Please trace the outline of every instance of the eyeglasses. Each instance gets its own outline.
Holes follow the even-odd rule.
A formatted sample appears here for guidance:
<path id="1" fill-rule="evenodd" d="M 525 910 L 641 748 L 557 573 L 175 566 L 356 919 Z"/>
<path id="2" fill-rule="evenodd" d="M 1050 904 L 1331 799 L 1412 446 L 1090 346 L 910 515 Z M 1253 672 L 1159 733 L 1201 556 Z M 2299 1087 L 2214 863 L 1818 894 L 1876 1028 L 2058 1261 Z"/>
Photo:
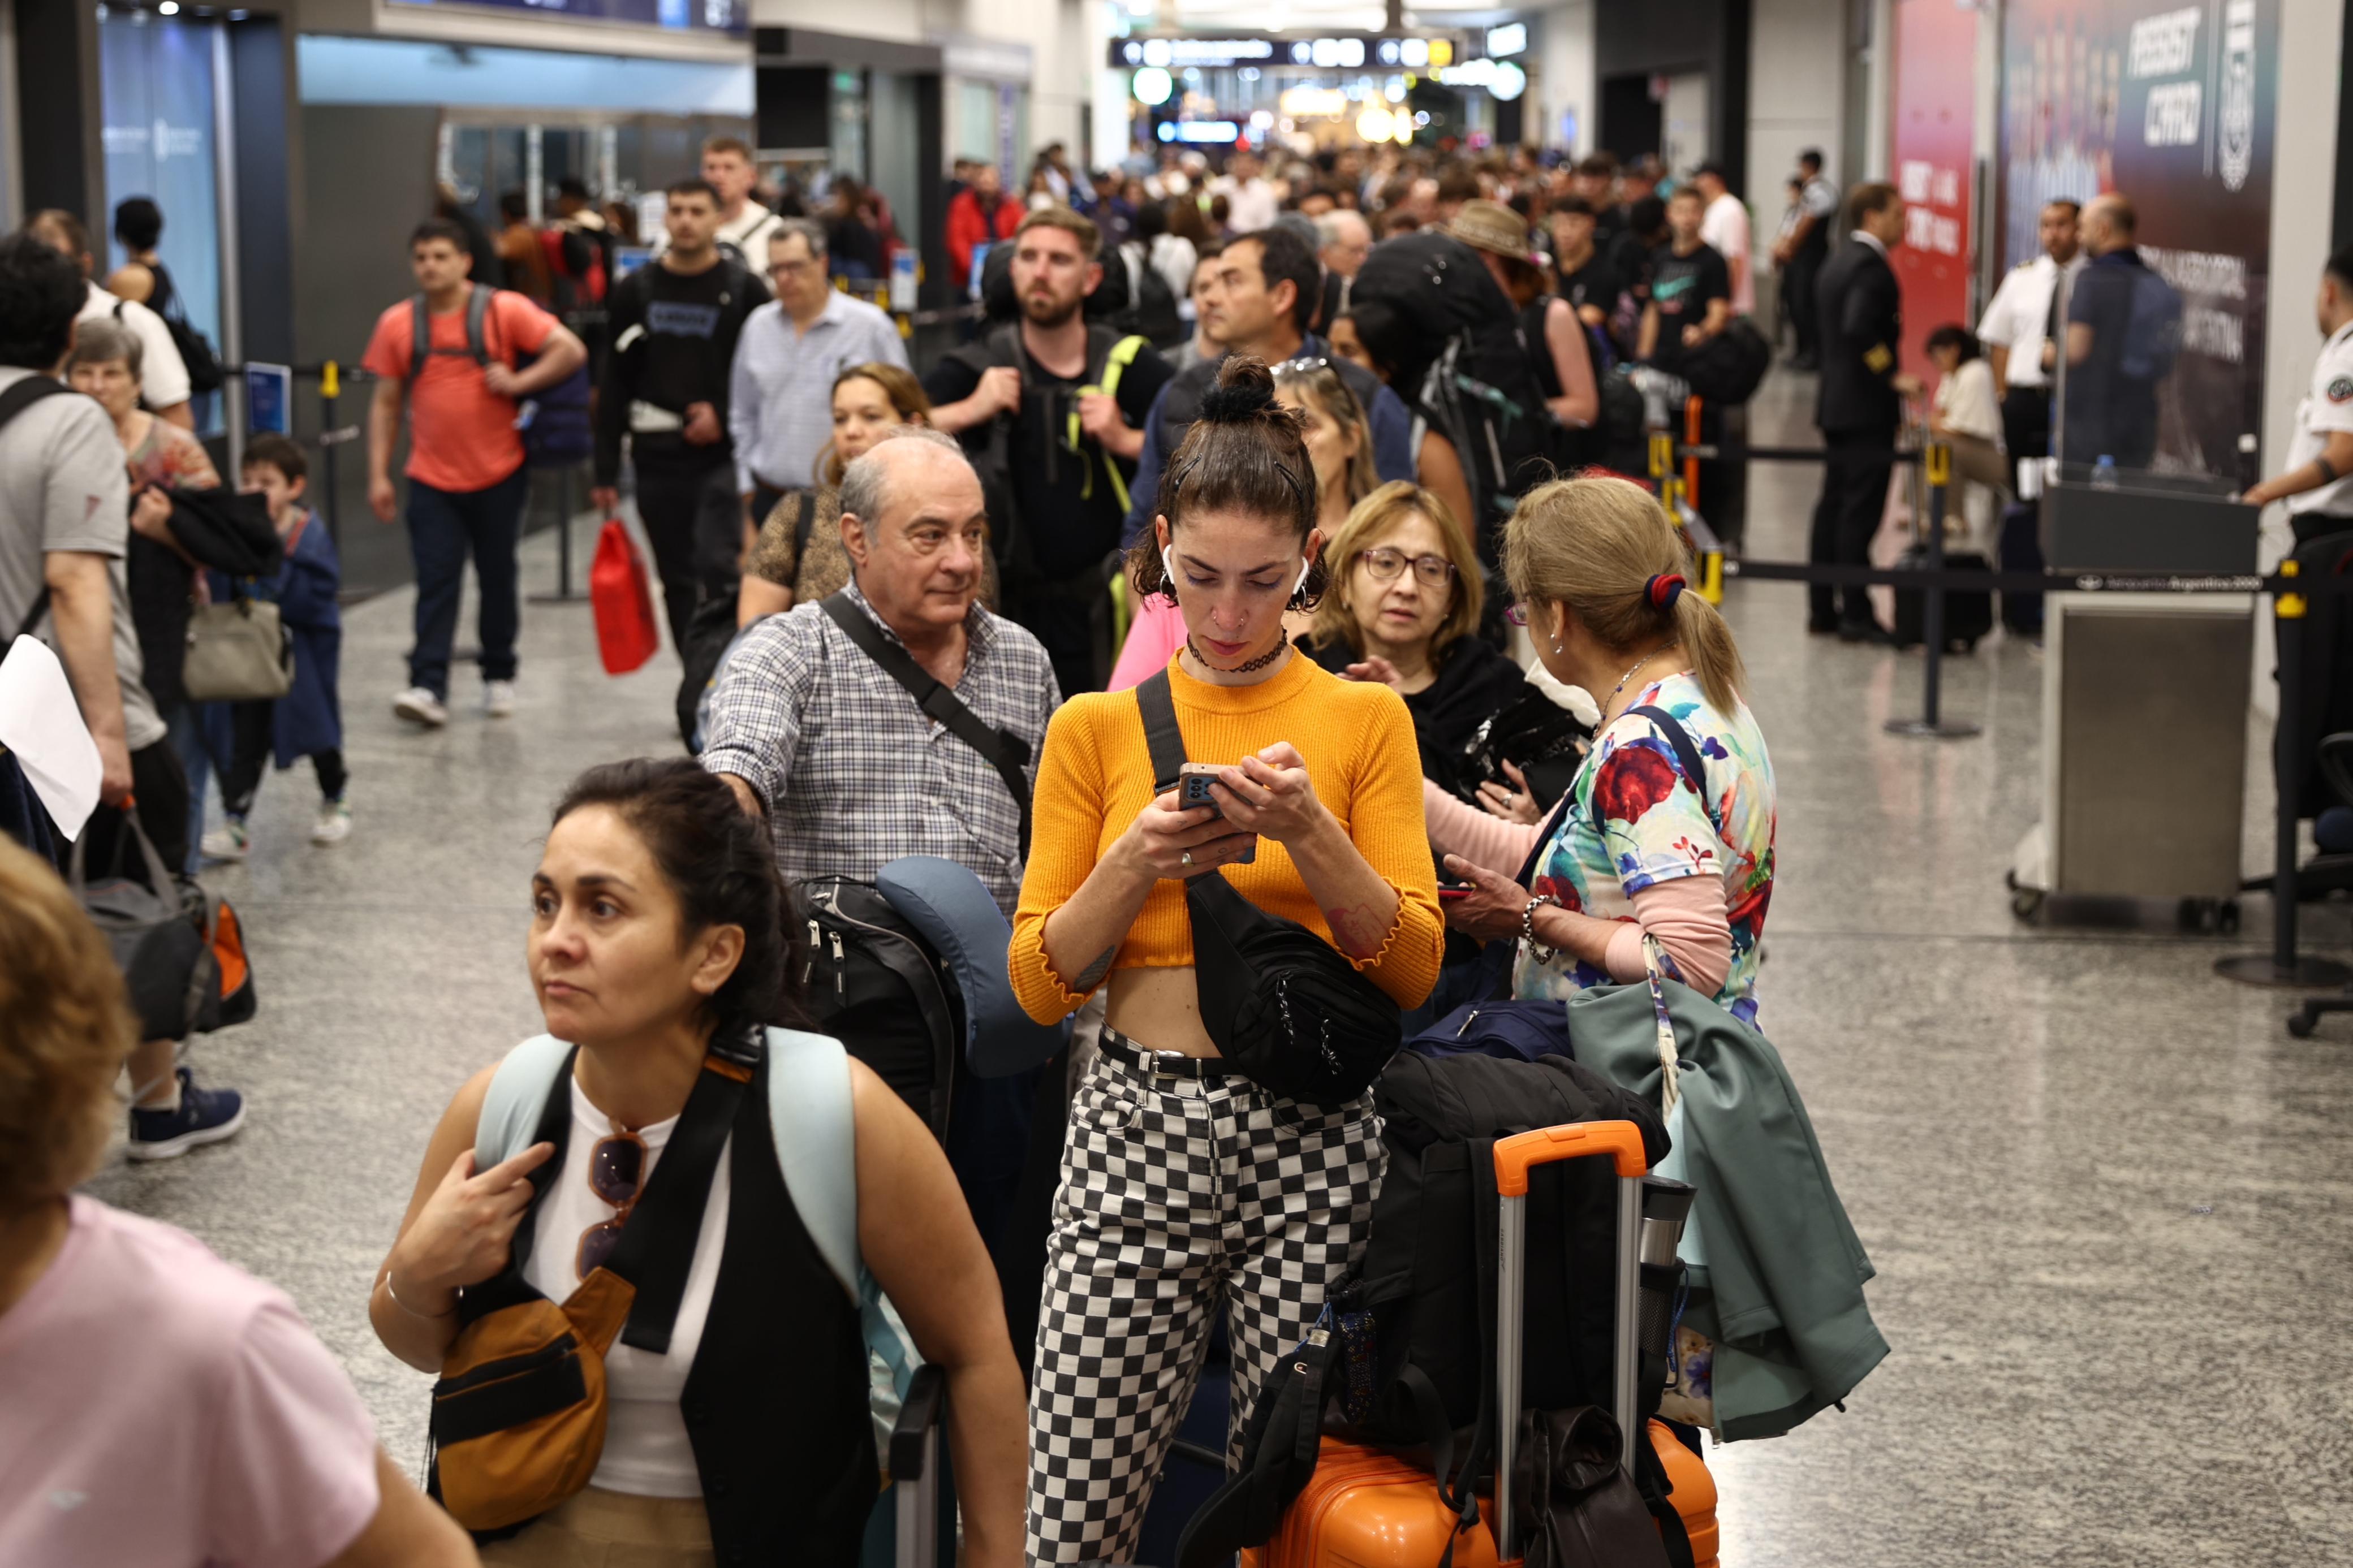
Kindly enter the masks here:
<path id="1" fill-rule="evenodd" d="M 1441 588 L 1449 584 L 1457 571 L 1452 563 L 1441 556 L 1428 554 L 1409 558 L 1395 548 L 1377 547 L 1364 552 L 1357 559 L 1375 581 L 1386 583 L 1396 580 L 1409 564 L 1418 581 L 1428 587 Z"/>
<path id="2" fill-rule="evenodd" d="M 1288 374 L 1306 374 L 1330 368 L 1331 362 L 1325 357 L 1303 355 L 1282 363 L 1272 367 L 1271 374 L 1279 376 Z"/>
<path id="3" fill-rule="evenodd" d="M 582 1279 L 609 1260 L 640 1192 L 648 1151 L 642 1138 L 634 1131 L 622 1131 L 600 1139 L 591 1151 L 587 1173 L 588 1184 L 598 1200 L 616 1208 L 613 1217 L 585 1228 L 578 1240 L 575 1252 L 575 1276 Z"/>
<path id="4" fill-rule="evenodd" d="M 1515 626 L 1525 627 L 1529 624 L 1525 605 L 1520 603 L 1514 602 L 1506 605 L 1504 612 L 1506 621 Z"/>

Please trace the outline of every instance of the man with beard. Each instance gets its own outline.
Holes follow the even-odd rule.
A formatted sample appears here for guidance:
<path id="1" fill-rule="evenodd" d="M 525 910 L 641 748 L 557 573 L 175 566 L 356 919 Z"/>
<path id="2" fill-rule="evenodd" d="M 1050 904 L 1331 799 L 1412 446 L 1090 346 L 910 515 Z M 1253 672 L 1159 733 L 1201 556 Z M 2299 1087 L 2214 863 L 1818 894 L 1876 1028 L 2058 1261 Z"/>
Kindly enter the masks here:
<path id="1" fill-rule="evenodd" d="M 1098 689 L 1117 648 L 1110 647 L 1106 563 L 1120 548 L 1146 415 L 1175 372 L 1146 341 L 1084 320 L 1082 305 L 1103 279 L 1099 232 L 1092 221 L 1059 205 L 1031 212 L 1015 231 L 1012 280 L 1021 316 L 967 350 L 947 355 L 924 380 L 935 426 L 962 438 L 985 482 L 1008 615 L 1046 646 L 1064 693 Z"/>

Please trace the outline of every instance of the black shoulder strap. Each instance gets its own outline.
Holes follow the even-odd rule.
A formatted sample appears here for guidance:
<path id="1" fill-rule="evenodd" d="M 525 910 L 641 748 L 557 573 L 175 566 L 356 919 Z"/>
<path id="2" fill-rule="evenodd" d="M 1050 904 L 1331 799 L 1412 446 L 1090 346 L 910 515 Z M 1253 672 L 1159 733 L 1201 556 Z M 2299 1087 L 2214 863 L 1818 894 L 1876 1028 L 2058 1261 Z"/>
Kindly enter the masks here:
<path id="1" fill-rule="evenodd" d="M 16 416 L 39 401 L 49 396 L 68 394 L 71 389 L 52 377 L 37 373 L 24 377 L 0 394 L 0 430 L 4 430 Z M 51 602 L 51 593 L 46 583 L 37 592 L 15 636 L 30 636 L 47 614 Z M 5 657 L 5 647 L 0 647 L 0 657 Z"/>
<path id="2" fill-rule="evenodd" d="M 1139 684 L 1134 689 L 1155 776 L 1156 795 L 1176 787 L 1180 769 L 1187 759 L 1174 705 L 1171 682 L 1165 668 Z"/>
<path id="3" fill-rule="evenodd" d="M 1680 770 L 1700 801 L 1712 825 L 1721 832 L 1721 825 L 1716 823 L 1715 807 L 1709 803 L 1704 757 L 1683 724 L 1664 708 L 1647 704 L 1631 707 L 1625 712 L 1647 717 L 1662 731 L 1675 753 Z"/>
<path id="4" fill-rule="evenodd" d="M 953 690 L 932 677 L 902 647 L 884 637 L 870 618 L 849 600 L 846 590 L 820 601 L 820 608 L 854 644 L 913 698 L 921 710 L 974 749 L 996 769 L 1019 808 L 1019 852 L 1026 862 L 1031 838 L 1031 801 L 1029 782 L 1024 770 L 1033 758 L 1030 743 L 1020 736 L 991 727 L 958 699 Z"/>
<path id="5" fill-rule="evenodd" d="M 606 1267 L 633 1285 L 636 1293 L 620 1342 L 653 1354 L 667 1354 L 696 1249 L 712 1180 L 747 1088 L 757 1068 L 757 1058 L 745 1061 L 715 1041 L 655 1170 Z"/>
<path id="6" fill-rule="evenodd" d="M 420 292 L 413 296 L 410 302 L 412 323 L 412 359 L 407 379 L 415 381 L 420 378 L 431 353 L 429 319 L 429 306 L 424 294 Z"/>

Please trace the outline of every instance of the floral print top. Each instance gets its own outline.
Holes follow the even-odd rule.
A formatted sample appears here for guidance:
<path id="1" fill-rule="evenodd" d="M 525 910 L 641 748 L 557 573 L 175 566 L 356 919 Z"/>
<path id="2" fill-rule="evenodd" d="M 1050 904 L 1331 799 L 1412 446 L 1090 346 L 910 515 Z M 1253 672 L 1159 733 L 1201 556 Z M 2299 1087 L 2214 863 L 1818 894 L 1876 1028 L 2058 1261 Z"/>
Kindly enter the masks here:
<path id="1" fill-rule="evenodd" d="M 1705 874 L 1723 879 L 1731 935 L 1731 967 L 1715 1000 L 1745 1023 L 1756 1020 L 1759 942 L 1774 877 L 1776 795 L 1770 763 L 1761 733 L 1744 702 L 1727 715 L 1711 707 L 1693 676 L 1678 672 L 1644 687 L 1628 706 L 1660 708 L 1681 721 L 1704 763 L 1704 801 L 1685 778 L 1672 742 L 1649 715 L 1622 712 L 1597 739 L 1570 788 L 1567 811 L 1539 855 L 1532 892 L 1555 896 L 1566 909 L 1609 920 L 1633 920 L 1632 893 L 1673 879 Z M 1605 971 L 1563 952 L 1541 963 L 1524 947 L 1515 960 L 1514 994 L 1521 998 L 1566 997 L 1587 987 L 1614 983 Z"/>

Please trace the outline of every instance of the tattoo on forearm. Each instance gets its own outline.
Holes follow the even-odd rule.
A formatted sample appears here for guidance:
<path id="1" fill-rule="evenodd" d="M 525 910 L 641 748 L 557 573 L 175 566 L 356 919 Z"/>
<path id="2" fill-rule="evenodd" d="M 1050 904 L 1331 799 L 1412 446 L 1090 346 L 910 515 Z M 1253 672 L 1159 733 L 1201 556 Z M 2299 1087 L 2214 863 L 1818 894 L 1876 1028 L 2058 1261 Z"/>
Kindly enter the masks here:
<path id="1" fill-rule="evenodd" d="M 1367 960 L 1380 951 L 1388 936 L 1389 922 L 1377 917 L 1371 904 L 1366 903 L 1350 908 L 1328 910 L 1324 912 L 1338 950 L 1351 957 Z"/>
<path id="2" fill-rule="evenodd" d="M 1106 949 L 1079 975 L 1075 988 L 1082 992 L 1091 991 L 1104 979 L 1113 964 L 1116 951 L 1116 946 Z"/>

